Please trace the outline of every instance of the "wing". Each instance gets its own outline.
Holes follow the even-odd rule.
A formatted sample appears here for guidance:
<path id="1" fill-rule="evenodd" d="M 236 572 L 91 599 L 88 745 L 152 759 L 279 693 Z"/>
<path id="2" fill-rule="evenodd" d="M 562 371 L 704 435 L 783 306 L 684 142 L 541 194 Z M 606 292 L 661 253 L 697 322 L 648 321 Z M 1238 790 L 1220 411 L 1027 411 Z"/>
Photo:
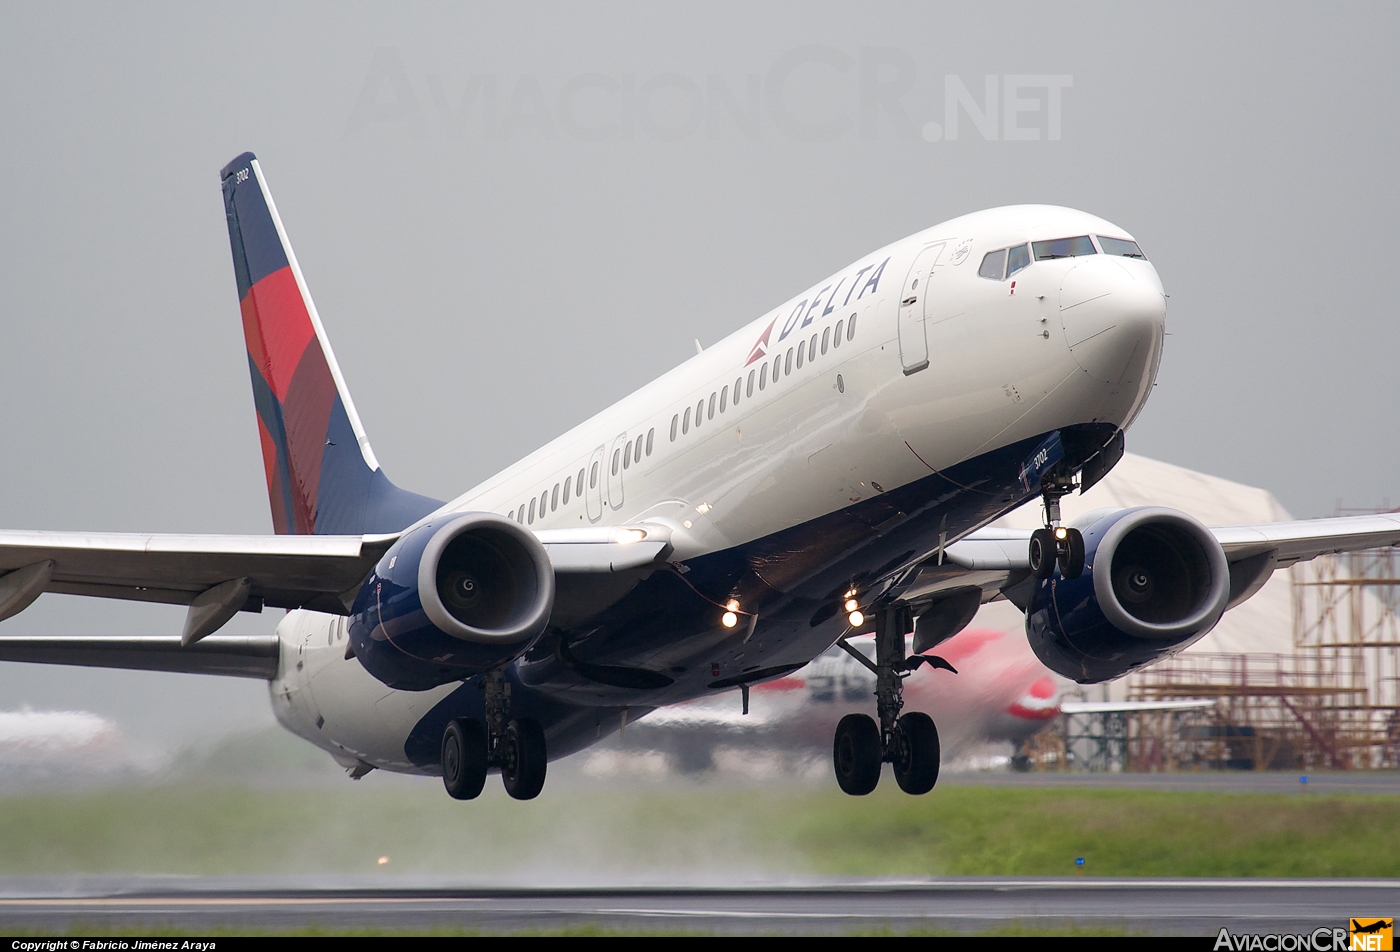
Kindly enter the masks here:
<path id="1" fill-rule="evenodd" d="M 18 614 L 44 592 L 190 605 L 183 633 L 178 636 L 83 636 L 27 637 L 0 635 L 0 660 L 273 678 L 277 668 L 277 636 L 255 638 L 209 637 L 239 611 L 260 611 L 265 606 L 346 614 L 364 577 L 399 535 L 331 536 L 298 535 L 246 536 L 0 531 L 0 620 Z M 538 535 L 558 573 L 574 583 L 561 588 L 561 612 L 578 611 L 567 603 L 569 592 L 589 592 L 591 577 L 627 574 L 654 564 L 670 552 L 669 535 L 663 526 L 623 527 L 541 531 Z"/>
<path id="2" fill-rule="evenodd" d="M 1231 570 L 1230 608 L 1236 606 L 1260 590 L 1275 569 L 1324 555 L 1400 544 L 1400 511 L 1382 514 L 1210 528 L 1224 550 Z M 899 583 L 903 601 L 936 601 L 972 587 L 981 588 L 985 601 L 1002 595 L 1023 608 L 1030 572 L 1028 558 L 1029 530 L 986 528 L 972 533 L 922 563 Z"/>
<path id="3" fill-rule="evenodd" d="M 354 589 L 398 535 L 366 536 L 241 536 L 20 531 L 0 531 L 0 574 L 0 589 L 8 582 L 9 591 L 0 592 L 0 618 L 19 612 L 43 591 L 184 605 L 230 580 L 247 580 L 245 600 L 233 610 L 259 610 L 263 605 L 282 608 L 306 608 L 345 613 L 342 595 Z M 22 581 L 11 577 L 25 571 L 32 577 Z"/>

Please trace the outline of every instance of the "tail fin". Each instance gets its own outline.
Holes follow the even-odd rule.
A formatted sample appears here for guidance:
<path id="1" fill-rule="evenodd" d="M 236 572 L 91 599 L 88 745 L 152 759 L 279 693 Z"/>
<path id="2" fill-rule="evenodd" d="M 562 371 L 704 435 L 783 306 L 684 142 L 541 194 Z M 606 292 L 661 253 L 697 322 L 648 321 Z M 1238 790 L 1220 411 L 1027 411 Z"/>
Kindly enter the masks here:
<path id="1" fill-rule="evenodd" d="M 395 487 L 381 471 L 359 419 L 255 156 L 244 152 L 220 172 L 274 526 L 277 534 L 360 534 L 398 531 L 439 507 L 442 503 Z"/>

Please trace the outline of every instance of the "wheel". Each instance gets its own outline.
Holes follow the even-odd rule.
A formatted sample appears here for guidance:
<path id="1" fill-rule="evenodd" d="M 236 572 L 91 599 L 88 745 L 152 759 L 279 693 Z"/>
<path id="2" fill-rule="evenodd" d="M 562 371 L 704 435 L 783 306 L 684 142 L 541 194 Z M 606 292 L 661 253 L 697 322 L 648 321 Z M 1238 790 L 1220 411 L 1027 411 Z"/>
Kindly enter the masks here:
<path id="1" fill-rule="evenodd" d="M 1058 554 L 1058 561 L 1061 574 L 1065 579 L 1075 579 L 1081 575 L 1085 566 L 1085 551 L 1082 533 L 1078 529 L 1070 528 L 1066 530 L 1066 538 Z"/>
<path id="2" fill-rule="evenodd" d="M 513 798 L 520 800 L 532 799 L 539 795 L 545 782 L 547 761 L 545 735 L 538 722 L 528 719 L 513 720 L 508 724 L 502 744 L 503 761 L 501 768 L 502 779 L 507 793 Z"/>
<path id="3" fill-rule="evenodd" d="M 1042 528 L 1034 531 L 1030 539 L 1028 557 L 1032 575 L 1038 579 L 1048 579 L 1053 574 L 1056 558 L 1056 546 L 1052 531 L 1048 528 Z"/>
<path id="4" fill-rule="evenodd" d="M 461 800 L 475 799 L 482 791 L 487 775 L 487 755 L 485 731 L 480 723 L 474 720 L 454 720 L 449 722 L 444 732 L 441 754 L 441 761 L 444 784 L 447 791 L 452 797 Z"/>
<path id="5" fill-rule="evenodd" d="M 881 741 L 879 728 L 870 716 L 862 714 L 849 714 L 841 719 L 836 730 L 833 748 L 833 760 L 838 784 L 848 795 L 861 796 L 871 793 L 878 784 L 881 766 Z"/>
<path id="6" fill-rule="evenodd" d="M 901 789 L 907 793 L 917 795 L 925 794 L 935 787 L 939 772 L 941 753 L 938 734 L 934 723 L 928 715 L 921 712 L 909 712 L 900 717 L 896 724 L 895 732 L 896 751 L 893 766 L 896 780 Z"/>

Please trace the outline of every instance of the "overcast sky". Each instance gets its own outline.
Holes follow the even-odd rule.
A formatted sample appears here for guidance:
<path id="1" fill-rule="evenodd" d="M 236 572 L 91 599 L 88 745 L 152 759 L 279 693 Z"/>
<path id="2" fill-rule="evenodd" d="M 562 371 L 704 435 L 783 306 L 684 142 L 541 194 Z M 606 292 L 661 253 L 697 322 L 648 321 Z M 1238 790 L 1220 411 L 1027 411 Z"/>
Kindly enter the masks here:
<path id="1" fill-rule="evenodd" d="M 1392 292 L 1399 108 L 1395 5 L 706 4 L 143 5 L 139 14 L 108 6 L 7 5 L 0 40 L 0 291 L 6 472 L 0 527 L 266 533 L 270 524 L 217 172 L 244 149 L 257 152 L 382 465 L 398 484 L 444 498 L 458 493 L 689 356 L 694 338 L 709 343 L 872 249 L 960 213 L 1015 202 L 1063 203 L 1109 218 L 1137 236 L 1169 290 L 1169 338 L 1157 389 L 1127 441 L 1133 451 L 1271 490 L 1298 517 L 1400 501 L 1400 455 L 1394 428 L 1400 343 Z M 82 707 L 117 717 L 133 735 L 171 737 L 271 720 L 261 683 L 0 665 L 0 706 Z M 178 631 L 183 610 L 45 597 L 3 632 Z M 271 630 L 272 612 L 229 630 Z"/>

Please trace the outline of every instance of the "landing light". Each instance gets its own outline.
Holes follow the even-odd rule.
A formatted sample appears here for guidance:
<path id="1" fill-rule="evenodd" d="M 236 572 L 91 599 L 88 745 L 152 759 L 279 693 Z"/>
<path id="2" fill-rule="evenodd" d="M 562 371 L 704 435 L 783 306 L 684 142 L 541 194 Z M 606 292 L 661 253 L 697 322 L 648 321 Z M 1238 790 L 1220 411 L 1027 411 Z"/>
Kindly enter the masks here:
<path id="1" fill-rule="evenodd" d="M 865 617 L 860 611 L 856 610 L 850 612 L 848 616 L 849 625 L 853 628 L 860 628 L 864 623 Z"/>
<path id="2" fill-rule="evenodd" d="M 614 536 L 614 541 L 619 544 L 630 544 L 639 542 L 645 539 L 647 534 L 644 530 L 636 529 L 619 529 Z"/>
<path id="3" fill-rule="evenodd" d="M 1062 527 L 1056 527 L 1054 531 L 1054 535 L 1057 541 L 1065 541 L 1068 537 L 1068 532 L 1066 528 Z"/>
<path id="4" fill-rule="evenodd" d="M 724 613 L 721 620 L 725 628 L 733 628 L 737 625 L 738 617 L 736 613 L 731 610 Z"/>
<path id="5" fill-rule="evenodd" d="M 726 603 L 726 609 L 729 611 L 734 612 L 738 610 L 740 606 L 739 600 L 732 598 Z"/>
<path id="6" fill-rule="evenodd" d="M 845 602 L 844 607 L 849 612 L 855 612 L 858 608 L 859 602 L 853 597 L 849 597 Z"/>

